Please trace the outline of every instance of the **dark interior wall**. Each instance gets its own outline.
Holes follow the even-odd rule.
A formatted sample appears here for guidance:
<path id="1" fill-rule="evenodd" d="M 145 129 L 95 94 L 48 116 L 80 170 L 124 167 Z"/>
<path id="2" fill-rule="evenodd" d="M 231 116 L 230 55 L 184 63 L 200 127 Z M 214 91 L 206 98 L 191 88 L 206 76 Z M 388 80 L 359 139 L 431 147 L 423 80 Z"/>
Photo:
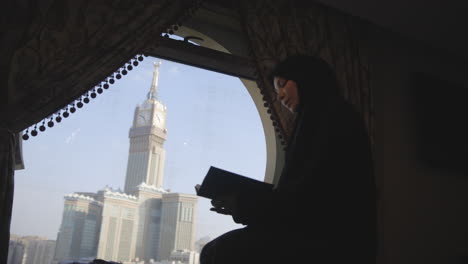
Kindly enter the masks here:
<path id="1" fill-rule="evenodd" d="M 451 55 L 439 50 L 434 50 L 386 31 L 374 30 L 366 36 L 366 51 L 369 55 L 373 66 L 372 73 L 376 113 L 376 168 L 377 180 L 380 191 L 382 253 L 378 263 L 416 264 L 463 263 L 463 258 L 468 256 L 468 174 L 464 168 L 468 163 L 463 161 L 467 146 L 465 138 L 467 134 L 463 133 L 464 117 L 462 91 L 463 87 L 468 88 L 465 62 L 458 60 L 456 55 Z M 413 72 L 425 72 L 424 77 L 414 82 Z"/>

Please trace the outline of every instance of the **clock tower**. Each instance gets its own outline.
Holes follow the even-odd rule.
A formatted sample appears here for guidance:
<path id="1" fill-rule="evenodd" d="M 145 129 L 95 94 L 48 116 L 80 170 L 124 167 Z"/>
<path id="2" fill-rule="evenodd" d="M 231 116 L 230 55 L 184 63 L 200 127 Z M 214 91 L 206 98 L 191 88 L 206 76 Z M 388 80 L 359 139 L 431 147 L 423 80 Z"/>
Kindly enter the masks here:
<path id="1" fill-rule="evenodd" d="M 165 151 L 163 147 L 167 135 L 166 126 L 166 106 L 159 101 L 157 95 L 159 68 L 162 62 L 154 63 L 155 68 L 153 74 L 152 84 L 146 100 L 135 108 L 133 124 L 129 131 L 130 145 L 124 191 L 127 193 L 132 194 L 137 191 L 137 186 L 143 183 L 158 188 L 162 188 L 165 156 Z"/>

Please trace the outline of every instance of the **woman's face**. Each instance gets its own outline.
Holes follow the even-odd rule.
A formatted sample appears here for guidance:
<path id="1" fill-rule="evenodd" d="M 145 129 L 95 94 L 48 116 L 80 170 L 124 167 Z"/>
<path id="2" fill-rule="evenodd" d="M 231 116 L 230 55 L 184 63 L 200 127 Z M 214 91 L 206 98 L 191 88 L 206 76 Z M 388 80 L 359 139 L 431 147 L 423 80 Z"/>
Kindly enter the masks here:
<path id="1" fill-rule="evenodd" d="M 286 108 L 292 112 L 296 112 L 300 102 L 298 91 L 297 83 L 292 80 L 288 80 L 282 77 L 274 77 L 274 86 L 277 97 Z"/>

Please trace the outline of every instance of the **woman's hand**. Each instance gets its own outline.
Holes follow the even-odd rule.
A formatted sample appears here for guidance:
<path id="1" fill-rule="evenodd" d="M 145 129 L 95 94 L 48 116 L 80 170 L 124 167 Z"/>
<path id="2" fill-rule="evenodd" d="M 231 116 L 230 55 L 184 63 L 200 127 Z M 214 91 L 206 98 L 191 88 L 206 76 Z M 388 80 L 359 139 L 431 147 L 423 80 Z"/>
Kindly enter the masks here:
<path id="1" fill-rule="evenodd" d="M 234 216 L 236 214 L 237 210 L 236 196 L 232 195 L 225 195 L 212 200 L 211 203 L 213 207 L 210 210 L 218 213 L 228 215 L 232 215 Z"/>

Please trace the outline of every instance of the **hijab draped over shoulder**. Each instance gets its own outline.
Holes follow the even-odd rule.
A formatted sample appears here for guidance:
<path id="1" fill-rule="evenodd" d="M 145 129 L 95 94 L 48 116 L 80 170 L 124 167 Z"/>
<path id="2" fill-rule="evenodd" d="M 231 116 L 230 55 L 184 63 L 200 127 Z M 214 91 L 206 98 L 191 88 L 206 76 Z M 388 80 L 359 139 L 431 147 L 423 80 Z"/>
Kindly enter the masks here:
<path id="1" fill-rule="evenodd" d="M 287 221 L 287 215 L 294 215 L 295 222 L 318 227 L 309 229 L 321 242 L 328 241 L 331 248 L 339 248 L 347 243 L 354 243 L 351 252 L 368 256 L 371 262 L 375 253 L 376 241 L 376 202 L 371 151 L 367 130 L 360 114 L 342 97 L 334 71 L 323 59 L 305 55 L 295 55 L 279 63 L 270 76 L 296 81 L 300 99 L 295 126 L 287 149 L 285 165 L 275 192 L 271 196 L 276 198 L 275 203 L 289 209 L 283 221 Z M 305 213 L 309 209 L 314 215 L 312 219 L 305 218 Z M 297 219 L 309 219 L 302 222 Z"/>

